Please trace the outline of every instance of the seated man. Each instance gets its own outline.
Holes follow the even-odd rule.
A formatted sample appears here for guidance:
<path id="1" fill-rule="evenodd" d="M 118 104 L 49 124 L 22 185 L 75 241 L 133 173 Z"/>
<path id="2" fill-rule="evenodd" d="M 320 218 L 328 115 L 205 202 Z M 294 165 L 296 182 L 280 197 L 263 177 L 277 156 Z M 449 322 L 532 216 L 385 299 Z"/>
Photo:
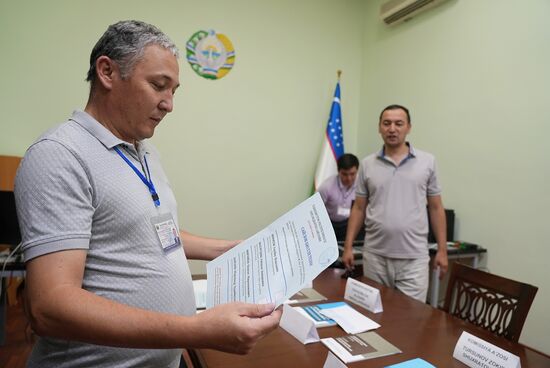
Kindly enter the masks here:
<path id="1" fill-rule="evenodd" d="M 321 185 L 318 190 L 325 204 L 335 232 L 338 241 L 344 241 L 345 239 L 348 220 L 350 213 L 350 209 L 355 198 L 355 181 L 359 165 L 358 159 L 354 154 L 345 153 L 338 159 L 337 164 L 338 174 L 325 180 Z M 356 238 L 358 240 L 363 240 L 364 236 L 364 230 L 361 230 Z"/>

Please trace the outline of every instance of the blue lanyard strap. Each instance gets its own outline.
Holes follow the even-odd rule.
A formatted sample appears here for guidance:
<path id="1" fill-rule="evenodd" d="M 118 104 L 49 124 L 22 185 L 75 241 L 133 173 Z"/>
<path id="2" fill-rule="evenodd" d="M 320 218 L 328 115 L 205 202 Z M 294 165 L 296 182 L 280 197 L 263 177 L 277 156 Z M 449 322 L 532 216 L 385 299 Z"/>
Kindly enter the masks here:
<path id="1" fill-rule="evenodd" d="M 152 198 L 156 207 L 160 207 L 160 200 L 153 183 L 151 179 L 147 179 L 135 166 L 120 150 L 119 148 L 115 146 L 114 149 L 118 154 L 133 170 L 138 176 L 141 180 L 148 188 Z M 145 164 L 148 176 L 151 178 L 150 172 L 148 166 L 146 157 L 144 155 Z"/>

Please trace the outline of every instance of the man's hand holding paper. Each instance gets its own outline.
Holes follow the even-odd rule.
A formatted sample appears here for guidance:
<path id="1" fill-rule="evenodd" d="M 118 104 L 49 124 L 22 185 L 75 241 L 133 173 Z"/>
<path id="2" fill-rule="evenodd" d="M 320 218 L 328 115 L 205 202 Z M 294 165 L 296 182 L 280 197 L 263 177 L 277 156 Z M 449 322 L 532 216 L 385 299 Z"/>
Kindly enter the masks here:
<path id="1" fill-rule="evenodd" d="M 191 335 L 203 337 L 193 348 L 208 348 L 238 354 L 247 354 L 255 345 L 260 339 L 278 327 L 282 312 L 281 310 L 277 310 L 273 311 L 273 305 L 269 304 L 259 304 L 229 303 L 208 309 L 197 315 L 196 320 L 195 328 L 189 331 Z"/>

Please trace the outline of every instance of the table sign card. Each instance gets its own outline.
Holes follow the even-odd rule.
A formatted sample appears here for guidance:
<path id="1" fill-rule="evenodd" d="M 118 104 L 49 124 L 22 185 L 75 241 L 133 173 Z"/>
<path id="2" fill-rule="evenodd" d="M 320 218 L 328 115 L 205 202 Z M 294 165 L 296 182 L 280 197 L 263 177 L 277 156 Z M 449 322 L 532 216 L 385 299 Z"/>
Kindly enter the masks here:
<path id="1" fill-rule="evenodd" d="M 519 368 L 521 367 L 519 357 L 494 345 L 464 331 L 461 335 L 454 350 L 453 357 L 471 368 L 486 367 Z"/>
<path id="2" fill-rule="evenodd" d="M 332 319 L 349 334 L 355 334 L 379 328 L 379 324 L 360 313 L 344 302 L 336 302 L 330 303 L 318 304 L 319 312 Z"/>
<path id="3" fill-rule="evenodd" d="M 358 281 L 352 278 L 348 278 L 347 280 L 344 297 L 345 299 L 357 304 L 373 313 L 383 312 L 383 309 L 379 290 L 364 283 Z"/>
<path id="4" fill-rule="evenodd" d="M 302 343 L 306 344 L 320 341 L 314 322 L 299 312 L 288 304 L 284 304 L 283 309 L 283 313 L 280 322 L 280 326 Z"/>
<path id="5" fill-rule="evenodd" d="M 333 354 L 329 351 L 325 362 L 323 366 L 323 368 L 347 368 L 347 365 L 346 365 L 341 361 Z"/>

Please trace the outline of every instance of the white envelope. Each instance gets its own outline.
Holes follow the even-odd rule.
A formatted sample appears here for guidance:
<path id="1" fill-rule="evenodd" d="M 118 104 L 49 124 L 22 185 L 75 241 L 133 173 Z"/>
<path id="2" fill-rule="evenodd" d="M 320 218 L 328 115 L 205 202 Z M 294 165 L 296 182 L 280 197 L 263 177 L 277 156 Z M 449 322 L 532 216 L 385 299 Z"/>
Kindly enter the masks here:
<path id="1" fill-rule="evenodd" d="M 335 303 L 327 303 L 319 305 L 320 310 L 319 312 L 335 321 L 349 334 L 355 334 L 378 328 L 381 326 L 379 324 L 360 313 L 344 302 L 337 302 Z"/>

